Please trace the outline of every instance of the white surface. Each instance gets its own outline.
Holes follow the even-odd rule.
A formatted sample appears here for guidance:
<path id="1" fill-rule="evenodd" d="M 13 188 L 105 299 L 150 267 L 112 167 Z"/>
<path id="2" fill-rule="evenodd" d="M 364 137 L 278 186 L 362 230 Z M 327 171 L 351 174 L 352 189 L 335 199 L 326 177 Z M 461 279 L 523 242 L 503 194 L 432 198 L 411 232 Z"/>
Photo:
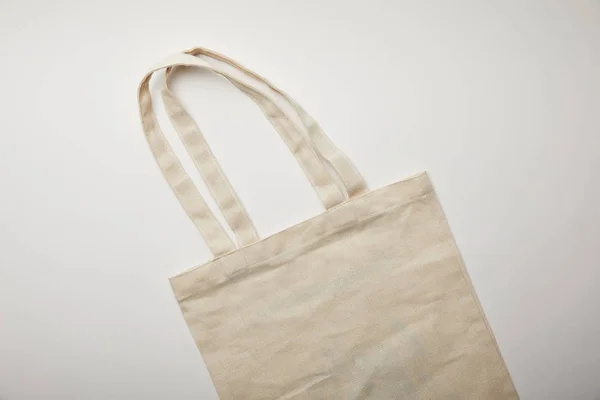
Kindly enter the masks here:
<path id="1" fill-rule="evenodd" d="M 0 399 L 5 400 L 56 399 L 215 399 L 215 391 L 170 291 L 166 278 L 210 258 L 203 241 L 176 201 L 152 159 L 140 127 L 136 101 L 136 87 L 146 69 L 174 51 L 202 44 L 235 58 L 289 91 L 317 118 L 336 143 L 349 154 L 374 189 L 426 168 L 430 172 L 473 280 L 522 399 L 600 399 L 600 280 L 598 250 L 600 239 L 600 4 L 596 1 L 350 1 L 346 0 L 294 1 L 78 1 L 4 0 L 0 5 L 0 129 Z M 255 105 L 222 80 L 202 73 L 176 79 L 176 90 L 190 106 L 263 236 L 320 213 L 318 200 L 293 159 Z M 253 168 L 239 168 L 238 160 L 250 160 Z"/>

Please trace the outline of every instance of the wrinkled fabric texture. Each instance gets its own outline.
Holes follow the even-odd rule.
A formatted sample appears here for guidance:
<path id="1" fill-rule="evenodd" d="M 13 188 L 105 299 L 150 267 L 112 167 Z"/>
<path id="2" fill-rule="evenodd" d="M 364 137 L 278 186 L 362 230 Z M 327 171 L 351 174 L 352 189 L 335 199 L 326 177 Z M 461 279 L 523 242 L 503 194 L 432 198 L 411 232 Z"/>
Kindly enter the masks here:
<path id="1" fill-rule="evenodd" d="M 171 278 L 170 282 L 186 322 L 207 366 L 221 400 L 256 399 L 388 399 L 499 400 L 519 398 L 479 303 L 428 175 L 424 173 L 369 193 L 345 161 L 332 163 L 347 168 L 338 170 L 349 199 L 335 200 L 333 192 L 321 196 L 327 210 L 322 214 L 260 241 L 246 224 L 237 247 L 214 231 L 208 210 L 202 207 L 195 223 L 217 256 L 214 260 Z M 308 166 L 309 170 L 329 156 L 339 161 L 345 156 L 324 142 L 324 132 L 313 130 L 304 141 L 290 125 L 278 130 L 282 135 L 288 135 L 317 156 L 316 163 Z M 145 131 L 156 158 L 165 157 L 165 148 L 155 137 L 159 132 L 154 124 L 145 122 Z M 216 53 L 195 49 L 160 68 L 195 64 L 189 57 Z M 181 106 L 169 91 L 172 121 L 177 128 L 183 122 Z M 152 111 L 143 82 L 140 93 L 142 119 L 147 120 Z M 169 182 L 181 182 L 181 176 L 169 176 L 177 168 L 158 161 Z M 233 212 L 229 208 L 230 223 L 245 216 L 243 209 Z M 191 192 L 171 184 L 179 200 Z M 261 108 L 272 107 L 268 99 L 254 97 Z M 276 110 L 266 113 L 272 122 L 283 115 Z M 229 203 L 238 198 L 223 191 Z M 327 192 L 332 186 L 320 185 Z M 364 188 L 353 192 L 349 187 Z"/>
<path id="2" fill-rule="evenodd" d="M 209 369 L 221 399 L 516 399 L 517 395 L 474 294 L 438 201 L 426 175 L 420 176 L 365 195 L 263 241 L 171 279 L 171 283 L 189 327 Z"/>

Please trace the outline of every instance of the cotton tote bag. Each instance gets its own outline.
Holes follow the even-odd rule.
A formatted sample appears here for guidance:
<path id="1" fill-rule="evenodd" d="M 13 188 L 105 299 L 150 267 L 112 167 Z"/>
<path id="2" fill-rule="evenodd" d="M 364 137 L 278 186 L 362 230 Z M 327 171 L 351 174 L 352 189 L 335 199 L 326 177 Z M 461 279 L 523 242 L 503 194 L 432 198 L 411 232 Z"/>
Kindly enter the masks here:
<path id="1" fill-rule="evenodd" d="M 343 153 L 330 142 L 317 123 L 285 93 L 230 59 L 209 50 L 197 48 L 173 56 L 146 75 L 139 87 L 139 102 L 143 129 L 155 159 L 178 199 L 214 254 L 214 260 L 170 278 L 171 285 L 190 331 L 204 359 L 221 400 L 284 399 L 375 399 L 379 400 L 418 399 L 518 399 L 517 394 L 471 284 L 428 175 L 424 173 L 371 192 Z M 169 89 L 169 76 L 182 66 L 195 67 L 221 74 L 251 98 L 264 112 L 303 169 L 326 208 L 322 214 L 265 239 L 260 238 L 242 205 L 212 154 L 196 123 Z M 162 96 L 167 113 L 236 238 L 232 240 L 206 204 L 160 130 L 155 117 L 149 87 L 151 74 L 165 69 Z M 272 89 L 270 94 L 231 75 L 223 63 L 228 64 Z M 273 92 L 290 103 L 302 124 L 293 123 L 273 100 Z"/>

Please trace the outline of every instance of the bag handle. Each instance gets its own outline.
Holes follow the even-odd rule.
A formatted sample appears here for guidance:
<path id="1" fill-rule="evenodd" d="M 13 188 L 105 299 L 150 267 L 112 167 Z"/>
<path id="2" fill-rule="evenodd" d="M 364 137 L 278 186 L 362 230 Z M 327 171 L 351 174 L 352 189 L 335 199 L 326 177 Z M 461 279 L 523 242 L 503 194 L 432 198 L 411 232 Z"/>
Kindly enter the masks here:
<path id="1" fill-rule="evenodd" d="M 172 123 L 201 174 L 210 191 L 234 233 L 240 246 L 251 244 L 258 240 L 258 234 L 234 190 L 221 169 L 196 123 L 186 110 L 181 102 L 169 89 L 169 79 L 178 68 L 174 67 L 166 69 L 162 96 L 165 107 Z M 329 163 L 333 170 L 339 173 L 339 177 L 344 185 L 343 191 L 350 198 L 362 193 L 367 189 L 364 179 L 359 175 L 345 155 L 331 143 L 315 121 L 296 103 L 287 95 L 261 77 L 230 59 L 217 53 L 201 48 L 196 48 L 184 52 L 195 56 L 204 55 L 223 62 L 267 85 L 286 99 L 295 109 L 312 137 L 317 141 L 312 144 L 321 160 Z M 262 110 L 281 136 L 297 134 L 289 128 L 297 129 L 283 112 L 273 101 L 260 90 L 249 90 L 237 80 L 227 77 L 234 85 L 253 100 Z"/>
<path id="2" fill-rule="evenodd" d="M 182 205 L 203 236 L 215 256 L 221 255 L 234 250 L 235 246 L 202 197 L 171 148 L 159 127 L 153 109 L 149 86 L 150 77 L 158 70 L 178 66 L 193 66 L 208 69 L 234 81 L 246 91 L 254 96 L 259 97 L 263 94 L 220 69 L 190 54 L 177 54 L 148 73 L 139 85 L 138 97 L 143 129 L 152 151 L 163 174 Z M 342 203 L 344 197 L 327 172 L 321 161 L 314 152 L 310 144 L 287 118 L 277 119 L 285 128 L 280 134 L 292 152 L 296 157 L 327 208 Z M 240 237 L 240 228 L 247 231 L 245 240 L 256 241 L 258 236 L 240 203 L 239 207 L 235 206 L 228 211 L 229 219 L 236 229 L 236 236 Z M 204 151 L 209 166 L 214 163 L 212 170 L 218 172 L 223 181 L 227 181 L 211 153 Z M 203 138 L 195 144 L 200 150 L 209 148 Z M 207 180 L 217 191 L 219 187 L 211 179 L 212 175 L 204 173 Z M 274 104 L 275 116 L 281 112 Z M 241 227 L 235 225 L 235 221 L 242 221 Z M 202 167 L 206 164 L 199 163 Z M 249 222 L 244 222 L 244 217 Z"/>
<path id="3" fill-rule="evenodd" d="M 225 56 L 208 49 L 197 47 L 184 52 L 196 56 L 203 55 L 225 63 L 264 84 L 281 96 L 290 104 L 298 115 L 304 126 L 315 150 L 320 158 L 329 164 L 332 170 L 337 173 L 344 186 L 345 191 L 349 199 L 362 194 L 368 190 L 364 178 L 359 174 L 345 154 L 334 145 L 316 121 L 293 99 L 286 93 L 261 76 L 233 60 Z M 272 100 L 261 92 L 259 97 L 248 91 L 235 80 L 230 80 L 236 87 L 248 95 L 263 111 L 272 124 L 279 130 L 281 127 L 277 125 L 278 118 L 288 118 L 279 114 L 274 118 L 269 116 L 274 104 Z M 162 93 L 166 108 L 177 107 L 181 112 L 185 113 L 187 118 L 191 119 L 180 102 L 169 89 L 169 80 L 176 68 L 167 69 Z M 173 121 L 175 128 L 179 132 L 177 121 Z"/>

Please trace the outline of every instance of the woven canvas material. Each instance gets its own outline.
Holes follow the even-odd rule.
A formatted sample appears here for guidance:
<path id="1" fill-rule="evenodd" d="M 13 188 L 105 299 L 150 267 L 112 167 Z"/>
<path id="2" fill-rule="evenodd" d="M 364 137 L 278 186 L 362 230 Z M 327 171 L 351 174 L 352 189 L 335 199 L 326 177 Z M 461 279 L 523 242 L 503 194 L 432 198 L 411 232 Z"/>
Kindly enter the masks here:
<path id="1" fill-rule="evenodd" d="M 171 278 L 172 289 L 222 400 L 239 399 L 396 399 L 519 399 L 477 298 L 429 178 L 425 173 L 371 192 L 343 153 L 333 145 L 315 121 L 286 94 L 230 59 L 199 47 L 173 57 L 152 71 L 168 69 L 162 96 L 169 115 L 237 239 L 231 240 L 192 184 L 157 125 L 148 88 L 150 73 L 139 87 L 140 108 L 145 135 L 165 177 L 215 255 L 215 260 Z M 213 157 L 196 124 L 168 88 L 168 76 L 182 66 L 205 68 L 226 77 L 257 103 L 294 154 L 322 200 L 326 212 L 261 241 L 236 195 Z M 267 94 L 243 82 L 200 55 L 223 61 L 264 83 L 290 103 L 303 123 L 297 127 Z"/>

